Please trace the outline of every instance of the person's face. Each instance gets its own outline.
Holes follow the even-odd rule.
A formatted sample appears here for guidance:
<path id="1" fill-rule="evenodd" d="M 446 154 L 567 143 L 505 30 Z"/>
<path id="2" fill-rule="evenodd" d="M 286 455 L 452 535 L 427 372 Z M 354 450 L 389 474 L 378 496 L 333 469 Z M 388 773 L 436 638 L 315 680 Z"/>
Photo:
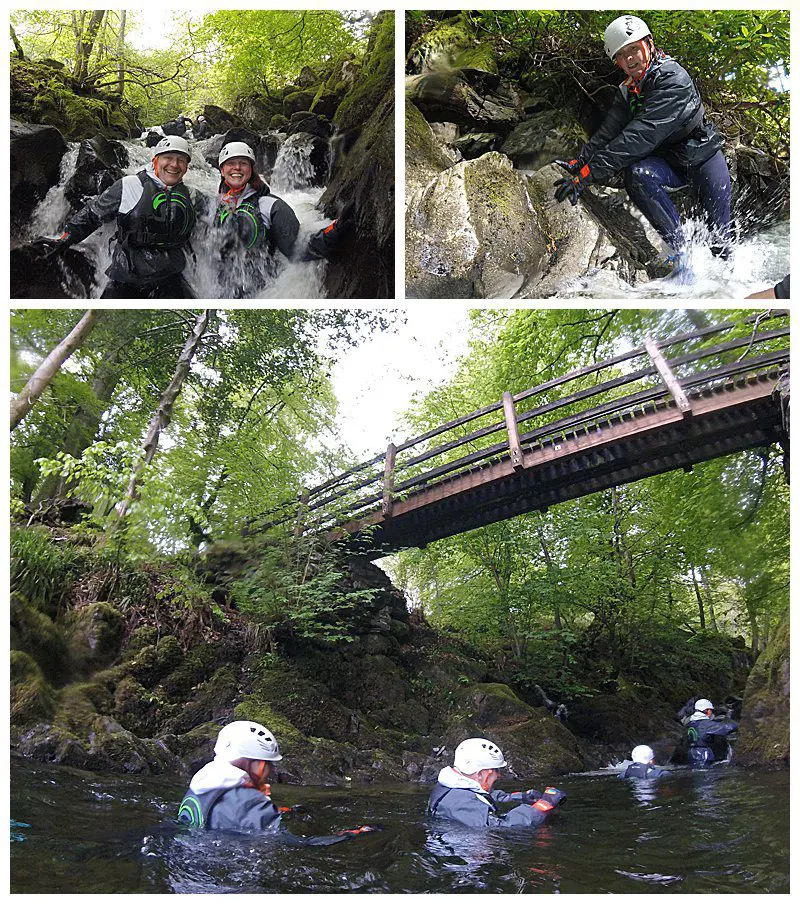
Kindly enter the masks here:
<path id="1" fill-rule="evenodd" d="M 250 760 L 246 770 L 252 782 L 256 787 L 260 787 L 269 782 L 273 778 L 274 772 L 274 768 L 272 763 L 268 761 L 254 760 Z"/>
<path id="2" fill-rule="evenodd" d="M 234 157 L 222 163 L 221 170 L 224 179 L 229 186 L 234 189 L 239 189 L 248 183 L 252 175 L 253 168 L 249 159 L 244 157 Z"/>
<path id="3" fill-rule="evenodd" d="M 615 56 L 615 60 L 626 75 L 635 79 L 641 78 L 647 66 L 647 55 L 643 47 L 641 42 L 637 41 L 623 47 Z"/>
<path id="4" fill-rule="evenodd" d="M 486 769 L 480 771 L 478 780 L 485 791 L 491 791 L 499 776 L 499 771 L 494 769 Z"/>
<path id="5" fill-rule="evenodd" d="M 183 153 L 170 153 L 158 154 L 155 160 L 155 168 L 159 177 L 167 186 L 171 187 L 181 182 L 188 169 L 189 159 Z"/>

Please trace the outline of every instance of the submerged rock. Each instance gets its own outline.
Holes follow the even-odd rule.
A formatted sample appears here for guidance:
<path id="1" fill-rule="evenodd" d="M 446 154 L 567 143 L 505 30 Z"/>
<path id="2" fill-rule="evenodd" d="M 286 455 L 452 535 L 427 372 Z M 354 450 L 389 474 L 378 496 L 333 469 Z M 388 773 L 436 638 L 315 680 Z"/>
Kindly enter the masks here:
<path id="1" fill-rule="evenodd" d="M 128 164 L 128 152 L 120 142 L 107 139 L 99 135 L 81 142 L 75 169 L 64 189 L 65 196 L 74 209 L 82 208 L 88 199 L 97 196 L 123 176 L 123 170 Z"/>

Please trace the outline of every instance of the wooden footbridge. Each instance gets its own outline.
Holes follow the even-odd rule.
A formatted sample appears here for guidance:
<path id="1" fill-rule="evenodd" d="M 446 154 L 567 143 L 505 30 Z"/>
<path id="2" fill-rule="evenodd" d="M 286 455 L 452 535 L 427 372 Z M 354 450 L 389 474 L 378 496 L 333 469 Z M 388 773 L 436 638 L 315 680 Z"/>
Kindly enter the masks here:
<path id="1" fill-rule="evenodd" d="M 399 444 L 390 444 L 385 452 L 303 493 L 294 511 L 296 534 L 321 531 L 375 557 L 407 547 L 421 547 L 433 541 L 625 483 L 741 451 L 780 442 L 788 455 L 789 329 L 787 311 L 769 311 L 742 321 L 719 324 L 659 341 L 648 338 L 644 345 L 515 394 L 505 392 L 501 400 Z"/>

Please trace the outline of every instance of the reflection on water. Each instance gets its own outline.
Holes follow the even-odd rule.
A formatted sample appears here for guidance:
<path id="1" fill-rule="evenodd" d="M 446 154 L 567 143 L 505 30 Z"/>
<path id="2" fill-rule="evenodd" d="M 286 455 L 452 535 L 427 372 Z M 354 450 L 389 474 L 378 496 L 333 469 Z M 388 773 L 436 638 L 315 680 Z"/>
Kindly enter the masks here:
<path id="1" fill-rule="evenodd" d="M 452 893 L 463 890 L 489 893 L 552 892 L 788 892 L 788 773 L 750 773 L 731 767 L 694 773 L 682 769 L 657 782 L 620 781 L 615 774 L 566 776 L 559 783 L 570 797 L 555 821 L 539 830 L 479 831 L 423 816 L 429 789 L 414 784 L 337 788 L 274 785 L 274 796 L 280 805 L 303 804 L 303 811 L 286 817 L 284 826 L 297 836 L 328 835 L 342 828 L 378 823 L 383 829 L 330 847 L 301 847 L 278 835 L 259 837 L 192 831 L 173 821 L 185 782 L 161 777 L 103 776 L 14 760 L 12 764 L 12 819 L 11 872 L 13 892 L 157 893 L 330 892 Z"/>

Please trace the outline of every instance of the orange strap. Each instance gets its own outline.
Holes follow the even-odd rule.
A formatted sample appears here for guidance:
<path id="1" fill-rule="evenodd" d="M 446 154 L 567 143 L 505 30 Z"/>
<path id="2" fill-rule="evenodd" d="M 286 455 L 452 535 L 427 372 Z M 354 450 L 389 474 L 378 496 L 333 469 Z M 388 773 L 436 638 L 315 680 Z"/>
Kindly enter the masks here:
<path id="1" fill-rule="evenodd" d="M 334 220 L 323 230 L 323 234 L 326 235 L 330 233 L 334 228 L 339 220 Z"/>
<path id="2" fill-rule="evenodd" d="M 542 797 L 533 804 L 531 806 L 545 813 L 553 809 L 553 805 L 546 801 Z"/>

